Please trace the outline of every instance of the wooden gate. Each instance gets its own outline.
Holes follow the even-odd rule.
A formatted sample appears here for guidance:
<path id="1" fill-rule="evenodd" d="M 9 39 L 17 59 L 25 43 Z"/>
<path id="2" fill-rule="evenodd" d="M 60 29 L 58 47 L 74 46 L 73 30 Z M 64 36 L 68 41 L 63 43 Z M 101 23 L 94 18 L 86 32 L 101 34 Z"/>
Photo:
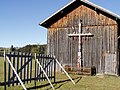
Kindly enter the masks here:
<path id="1" fill-rule="evenodd" d="M 29 53 L 22 53 L 16 52 L 12 53 L 10 52 L 9 54 L 5 54 L 4 59 L 4 82 L 0 83 L 3 85 L 4 85 L 4 89 L 6 90 L 6 87 L 8 84 L 8 88 L 11 84 L 13 86 L 18 85 L 19 82 L 23 87 L 26 90 L 24 86 L 25 83 L 31 83 L 31 81 L 34 81 L 35 87 L 36 85 L 36 81 L 41 81 L 49 79 L 52 80 L 53 78 L 55 83 L 55 73 L 56 69 L 55 60 L 52 56 L 46 55 L 40 55 L 40 54 L 35 56 L 35 57 L 33 56 Z M 38 60 L 41 66 L 41 69 L 39 66 L 37 62 L 36 63 L 36 59 Z M 7 60 L 6 61 L 6 56 L 9 59 Z M 47 78 L 46 76 L 47 74 Z"/>

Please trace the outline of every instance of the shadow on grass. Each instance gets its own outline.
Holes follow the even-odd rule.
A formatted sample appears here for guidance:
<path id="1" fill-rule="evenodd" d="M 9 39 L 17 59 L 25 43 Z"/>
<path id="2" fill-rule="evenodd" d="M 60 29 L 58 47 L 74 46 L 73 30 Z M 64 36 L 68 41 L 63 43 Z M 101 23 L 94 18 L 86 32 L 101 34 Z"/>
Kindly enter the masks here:
<path id="1" fill-rule="evenodd" d="M 70 79 L 64 80 L 63 80 L 55 82 L 56 83 L 52 82 L 53 85 L 54 83 L 53 87 L 54 85 L 55 89 L 59 89 L 59 88 L 67 83 L 69 83 L 67 82 L 71 80 Z M 34 86 L 34 87 L 27 88 L 27 90 L 31 90 L 34 89 L 32 90 L 41 88 L 51 85 L 48 83 L 43 85 L 38 86 Z M 75 82 L 76 84 L 83 78 L 81 77 L 76 77 L 78 78 L 73 78 L 73 80 L 79 79 Z M 51 89 L 51 87 L 47 89 L 47 90 Z M 57 84 L 60 84 L 58 87 Z M 56 86 L 57 86 L 57 87 L 56 88 Z"/>

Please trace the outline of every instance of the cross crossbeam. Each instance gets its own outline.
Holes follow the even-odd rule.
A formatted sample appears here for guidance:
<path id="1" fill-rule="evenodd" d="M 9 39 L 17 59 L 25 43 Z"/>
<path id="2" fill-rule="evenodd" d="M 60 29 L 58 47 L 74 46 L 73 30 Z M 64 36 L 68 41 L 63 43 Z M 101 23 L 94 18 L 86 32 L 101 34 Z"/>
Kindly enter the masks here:
<path id="1" fill-rule="evenodd" d="M 78 36 L 85 37 L 92 37 L 95 36 L 90 33 L 87 33 L 83 34 L 85 33 L 79 34 L 75 33 L 77 34 L 70 34 L 67 36 L 72 37 L 80 37 Z"/>
<path id="2" fill-rule="evenodd" d="M 78 45 L 79 43 L 78 48 L 78 54 L 77 67 L 82 67 L 83 66 L 82 63 L 82 42 L 81 41 L 82 37 L 91 37 L 95 36 L 91 33 L 82 33 L 82 24 L 80 20 L 79 21 L 79 33 L 68 34 L 69 37 L 78 37 L 79 39 Z"/>

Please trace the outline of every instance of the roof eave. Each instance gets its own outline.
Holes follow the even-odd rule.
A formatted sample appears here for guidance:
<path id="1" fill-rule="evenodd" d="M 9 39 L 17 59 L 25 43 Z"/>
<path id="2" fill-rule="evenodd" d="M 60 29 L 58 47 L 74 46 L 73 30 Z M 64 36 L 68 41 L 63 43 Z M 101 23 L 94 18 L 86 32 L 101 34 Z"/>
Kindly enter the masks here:
<path id="1" fill-rule="evenodd" d="M 93 3 L 87 0 L 79 0 L 81 1 L 96 8 L 100 10 L 113 16 L 114 17 L 118 18 L 119 20 L 120 18 L 120 16 L 104 8 Z"/>
<path id="2" fill-rule="evenodd" d="M 120 16 L 106 9 L 91 2 L 87 0 L 72 0 L 72 1 L 63 7 L 53 14 L 41 22 L 40 21 L 39 25 L 44 27 L 47 28 L 51 25 L 47 25 L 50 24 L 50 20 L 54 18 L 55 16 L 61 12 L 66 8 L 77 1 L 80 1 L 84 3 L 97 9 L 103 12 L 112 16 L 112 17 L 116 17 L 115 18 L 120 20 Z"/>
<path id="3" fill-rule="evenodd" d="M 67 7 L 76 1 L 77 0 L 73 0 L 67 4 L 56 12 L 52 14 L 52 15 L 45 19 L 41 22 L 38 24 L 41 26 L 48 28 L 46 25 L 46 22 L 58 13 L 60 12 Z"/>

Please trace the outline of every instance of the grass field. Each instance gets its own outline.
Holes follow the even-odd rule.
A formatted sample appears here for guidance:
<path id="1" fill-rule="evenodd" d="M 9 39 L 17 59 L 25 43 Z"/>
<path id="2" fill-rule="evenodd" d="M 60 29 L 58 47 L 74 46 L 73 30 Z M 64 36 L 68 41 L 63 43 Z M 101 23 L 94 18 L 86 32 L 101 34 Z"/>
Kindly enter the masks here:
<path id="1" fill-rule="evenodd" d="M 83 76 L 70 74 L 71 78 L 72 77 L 76 84 L 74 86 L 72 83 L 66 76 L 65 74 L 61 73 L 57 73 L 56 83 L 53 83 L 53 87 L 54 86 L 56 90 L 120 90 L 120 77 L 106 75 L 102 76 Z M 46 81 L 42 82 L 37 82 L 37 90 L 52 90 L 52 89 L 48 82 Z M 4 62 L 2 58 L 0 58 L 0 82 L 4 81 L 3 80 L 3 62 Z M 7 86 L 7 90 L 22 90 L 22 89 L 21 85 L 17 85 L 19 86 L 11 86 L 8 88 Z M 33 82 L 29 84 L 25 84 L 25 85 L 29 90 L 33 90 L 35 89 L 34 86 L 34 82 Z M 4 90 L 4 87 L 2 86 L 0 86 L 0 90 Z"/>

